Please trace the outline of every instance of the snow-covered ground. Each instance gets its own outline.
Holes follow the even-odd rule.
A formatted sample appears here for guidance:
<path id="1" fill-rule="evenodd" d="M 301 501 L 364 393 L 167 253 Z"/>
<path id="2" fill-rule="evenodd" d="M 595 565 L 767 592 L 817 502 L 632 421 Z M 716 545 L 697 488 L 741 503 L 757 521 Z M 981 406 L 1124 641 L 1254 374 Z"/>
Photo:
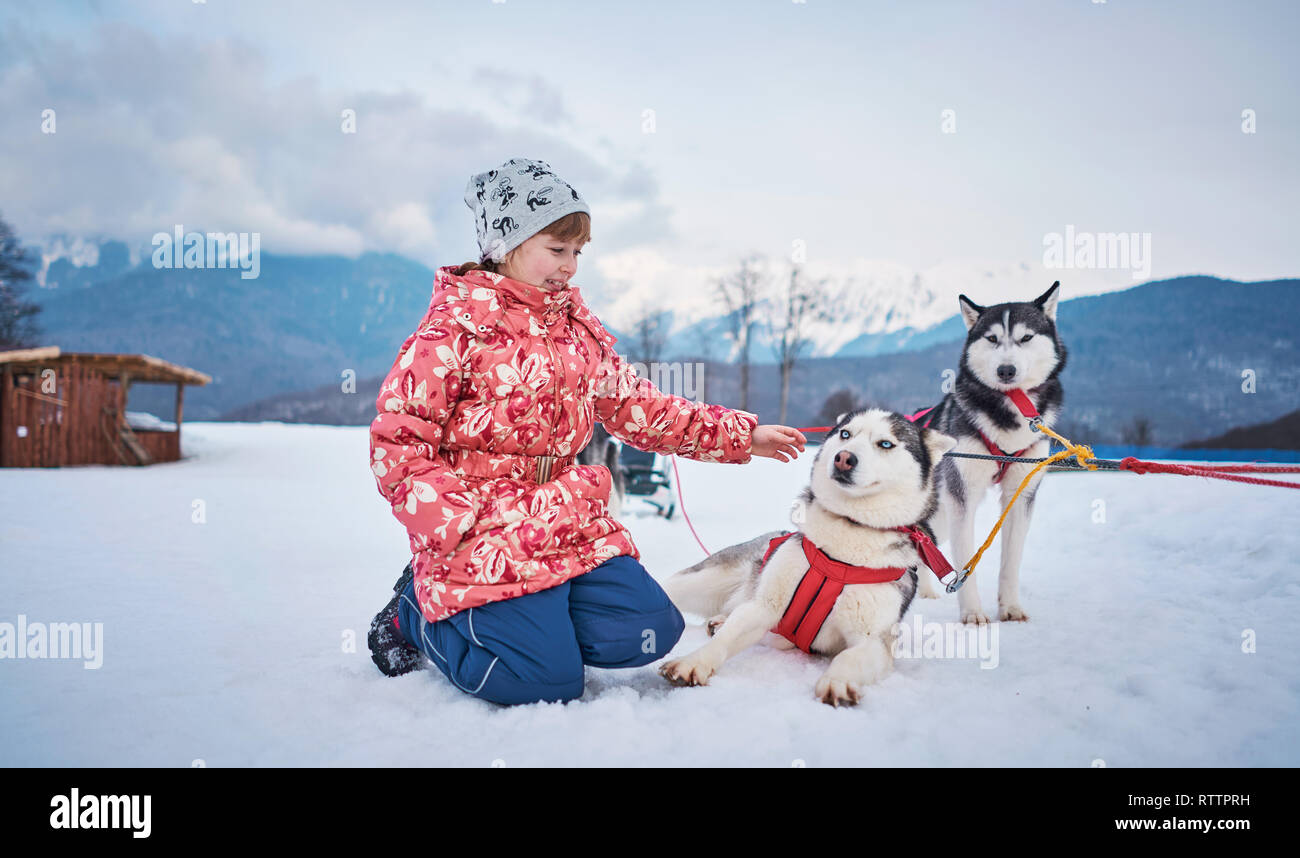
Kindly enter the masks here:
<path id="1" fill-rule="evenodd" d="M 185 461 L 141 469 L 97 467 L 0 471 L 0 623 L 103 623 L 102 667 L 86 670 L 80 660 L 0 659 L 0 765 L 175 766 L 378 765 L 718 765 L 1071 766 L 1300 765 L 1299 495 L 1287 490 L 1161 475 L 1052 474 L 1040 492 L 1021 581 L 1029 622 L 999 624 L 997 667 L 982 670 L 978 659 L 903 659 L 857 708 L 835 710 L 816 701 L 811 691 L 827 660 L 759 645 L 729 661 L 707 688 L 672 688 L 651 667 L 617 672 L 588 668 L 586 694 L 576 702 L 505 708 L 468 697 L 432 669 L 391 680 L 380 675 L 368 658 L 364 633 L 407 559 L 404 533 L 373 486 L 365 428 L 191 423 L 184 428 Z M 707 547 L 716 549 L 787 524 L 789 504 L 806 479 L 812 448 L 792 465 L 763 459 L 741 466 L 678 462 L 688 510 Z M 628 518 L 646 566 L 660 581 L 703 556 L 680 515 L 674 520 Z M 956 621 L 956 597 L 913 603 L 926 621 Z M 976 576 L 986 607 L 996 604 L 996 543 Z M 706 639 L 696 617 L 674 652 L 685 653 Z M 979 517 L 983 534 L 996 518 L 991 497 Z"/>

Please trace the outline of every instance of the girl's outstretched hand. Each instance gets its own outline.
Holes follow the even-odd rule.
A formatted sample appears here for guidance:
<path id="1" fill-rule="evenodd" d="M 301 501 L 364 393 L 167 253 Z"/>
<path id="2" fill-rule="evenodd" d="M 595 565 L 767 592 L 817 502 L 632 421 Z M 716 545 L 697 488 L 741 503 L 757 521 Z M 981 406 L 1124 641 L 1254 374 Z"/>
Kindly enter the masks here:
<path id="1" fill-rule="evenodd" d="M 796 428 L 780 425 L 758 425 L 752 432 L 751 455 L 773 458 L 783 462 L 791 461 L 803 451 L 806 443 L 806 437 Z"/>

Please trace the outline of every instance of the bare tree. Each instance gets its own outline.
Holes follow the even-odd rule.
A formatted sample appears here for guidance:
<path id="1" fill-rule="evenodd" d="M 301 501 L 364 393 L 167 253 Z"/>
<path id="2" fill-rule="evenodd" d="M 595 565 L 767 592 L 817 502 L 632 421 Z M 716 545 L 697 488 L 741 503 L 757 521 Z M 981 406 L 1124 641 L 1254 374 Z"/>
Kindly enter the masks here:
<path id="1" fill-rule="evenodd" d="M 1122 435 L 1123 443 L 1136 446 L 1151 446 L 1153 439 L 1153 424 L 1146 416 L 1137 416 L 1129 425 L 1124 428 Z"/>
<path id="2" fill-rule="evenodd" d="M 691 340 L 698 350 L 698 354 L 687 359 L 693 361 L 697 360 L 702 366 L 699 397 L 698 401 L 709 402 L 708 387 L 709 365 L 713 360 L 714 335 L 707 324 L 701 324 L 696 326 Z"/>
<path id="3" fill-rule="evenodd" d="M 724 307 L 730 336 L 737 348 L 740 368 L 740 410 L 749 410 L 750 347 L 759 303 L 765 280 L 761 256 L 752 254 L 741 261 L 734 272 L 719 279 L 716 286 L 716 293 Z"/>
<path id="4" fill-rule="evenodd" d="M 644 303 L 633 321 L 633 328 L 638 359 L 644 362 L 648 367 L 661 359 L 666 339 L 667 329 L 665 313 L 660 306 Z"/>
<path id="5" fill-rule="evenodd" d="M 804 277 L 800 266 L 794 265 L 773 319 L 773 351 L 780 367 L 781 384 L 779 418 L 779 424 L 786 424 L 790 377 L 801 352 L 813 343 L 807 335 L 810 322 L 825 318 L 827 304 L 825 287 L 828 282 L 824 279 L 814 282 Z"/>
<path id="6" fill-rule="evenodd" d="M 19 243 L 10 226 L 0 218 L 0 350 L 24 348 L 35 345 L 40 332 L 34 319 L 42 309 L 38 304 L 25 300 L 26 287 L 33 278 L 32 269 L 35 260 Z"/>
<path id="7" fill-rule="evenodd" d="M 866 408 L 868 404 L 866 400 L 858 395 L 856 391 L 846 388 L 842 388 L 829 395 L 818 414 L 817 418 L 819 425 L 833 425 L 840 414 L 851 412 L 862 408 Z"/>
<path id="8" fill-rule="evenodd" d="M 1076 417 L 1063 417 L 1050 427 L 1059 434 L 1077 443 L 1107 443 L 1103 439 L 1107 436 L 1099 431 L 1095 425 L 1089 420 Z"/>

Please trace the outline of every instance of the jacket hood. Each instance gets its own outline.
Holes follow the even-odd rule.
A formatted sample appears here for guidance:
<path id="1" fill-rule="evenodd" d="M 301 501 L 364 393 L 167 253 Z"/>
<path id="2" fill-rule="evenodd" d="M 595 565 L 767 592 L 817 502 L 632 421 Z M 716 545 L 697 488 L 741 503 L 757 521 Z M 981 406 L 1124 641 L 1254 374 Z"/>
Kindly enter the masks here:
<path id="1" fill-rule="evenodd" d="M 456 266 L 437 268 L 430 309 L 444 304 L 450 295 L 476 311 L 473 316 L 477 320 L 491 318 L 505 309 L 517 309 L 539 314 L 548 327 L 566 315 L 583 324 L 606 347 L 612 350 L 618 339 L 610 334 L 584 301 L 579 287 L 571 285 L 562 290 L 549 290 L 481 269 L 471 270 L 462 275 L 455 274 Z"/>
<path id="2" fill-rule="evenodd" d="M 491 289 L 506 297 L 509 301 L 548 313 L 566 312 L 575 299 L 581 300 L 578 288 L 570 285 L 561 290 L 550 290 L 482 269 L 469 270 L 463 275 L 455 275 L 455 265 L 438 270 L 440 276 L 445 270 L 447 282 L 464 282 L 472 288 L 484 288 Z"/>

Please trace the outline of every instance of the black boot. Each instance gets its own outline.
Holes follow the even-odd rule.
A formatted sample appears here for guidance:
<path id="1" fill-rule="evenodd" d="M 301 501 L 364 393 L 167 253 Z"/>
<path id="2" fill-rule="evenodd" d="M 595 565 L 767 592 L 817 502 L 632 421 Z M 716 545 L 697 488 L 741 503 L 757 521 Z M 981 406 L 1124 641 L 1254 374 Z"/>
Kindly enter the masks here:
<path id="1" fill-rule="evenodd" d="M 406 674 L 421 667 L 422 653 L 408 642 L 397 624 L 401 594 L 413 578 L 413 566 L 409 562 L 394 588 L 396 595 L 390 601 L 372 620 L 368 636 L 368 643 L 372 659 L 381 672 L 390 677 Z"/>

